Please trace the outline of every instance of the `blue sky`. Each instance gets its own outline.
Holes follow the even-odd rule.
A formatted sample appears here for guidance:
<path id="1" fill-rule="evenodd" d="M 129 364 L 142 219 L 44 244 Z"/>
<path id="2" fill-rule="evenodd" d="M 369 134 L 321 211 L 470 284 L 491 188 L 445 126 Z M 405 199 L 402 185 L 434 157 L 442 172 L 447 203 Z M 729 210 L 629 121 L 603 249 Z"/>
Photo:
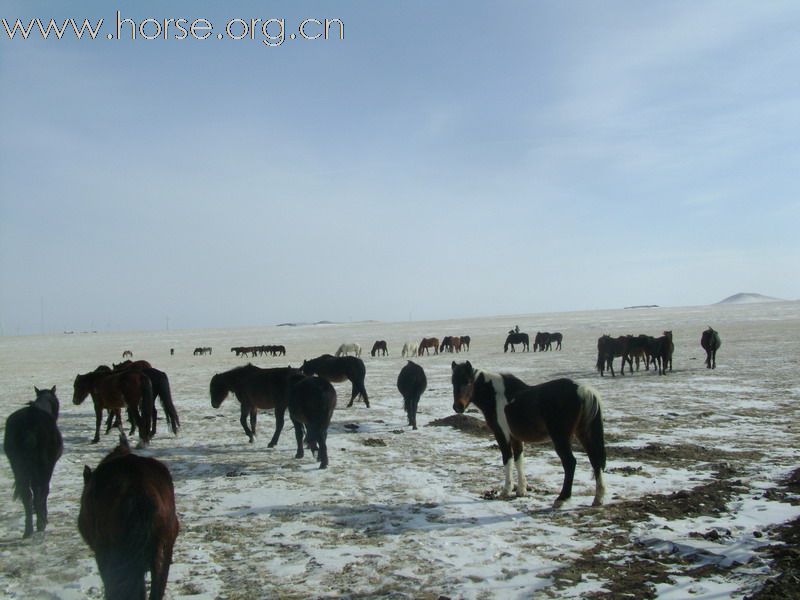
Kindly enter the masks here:
<path id="1" fill-rule="evenodd" d="M 743 290 L 792 299 L 800 297 L 797 175 L 800 170 L 800 5 L 792 2 L 268 2 L 114 2 L 50 3 L 12 0 L 3 4 L 2 19 L 104 18 L 111 32 L 117 9 L 128 19 L 207 18 L 218 32 L 231 18 L 285 18 L 288 35 L 303 18 L 340 18 L 345 40 L 287 41 L 271 49 L 256 40 L 11 40 L 0 30 L 0 323 L 4 334 L 94 329 L 128 330 L 172 328 L 255 326 L 290 321 L 405 320 L 618 307 L 639 304 L 688 305 L 711 303 Z"/>

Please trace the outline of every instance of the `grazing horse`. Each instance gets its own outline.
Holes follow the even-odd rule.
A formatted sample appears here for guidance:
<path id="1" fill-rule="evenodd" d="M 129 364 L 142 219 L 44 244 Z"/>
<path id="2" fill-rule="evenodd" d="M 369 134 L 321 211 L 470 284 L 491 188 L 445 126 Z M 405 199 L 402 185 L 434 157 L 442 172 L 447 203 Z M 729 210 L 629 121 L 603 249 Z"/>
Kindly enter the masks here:
<path id="1" fill-rule="evenodd" d="M 535 353 L 538 350 L 543 352 L 550 349 L 550 333 L 544 332 L 537 332 L 537 333 L 534 339 L 533 349 Z"/>
<path id="2" fill-rule="evenodd" d="M 78 521 L 78 528 L 83 539 L 94 553 L 104 588 L 104 597 L 108 600 L 145 598 L 145 573 L 150 572 L 150 600 L 161 600 L 164 596 L 170 568 L 174 543 L 179 531 L 172 477 L 167 467 L 161 461 L 131 453 L 125 437 L 120 435 L 120 445 L 104 458 L 94 471 L 88 466 L 84 466 L 84 484 Z"/>
<path id="3" fill-rule="evenodd" d="M 219 408 L 229 392 L 233 392 L 241 405 L 240 423 L 251 444 L 254 442 L 256 429 L 258 409 L 275 409 L 276 428 L 268 447 L 274 447 L 277 443 L 284 424 L 285 413 L 287 406 L 287 399 L 291 376 L 298 374 L 299 370 L 288 367 L 264 369 L 249 364 L 213 375 L 209 386 L 211 403 L 214 408 Z M 248 416 L 250 425 L 248 428 Z"/>
<path id="4" fill-rule="evenodd" d="M 452 380 L 455 412 L 462 413 L 470 403 L 475 404 L 482 412 L 501 450 L 505 476 L 503 492 L 507 497 L 512 491 L 512 457 L 517 471 L 517 496 L 524 496 L 528 492 L 524 469 L 523 442 L 538 442 L 551 439 L 564 468 L 564 479 L 561 491 L 554 503 L 556 509 L 570 498 L 576 463 L 571 447 L 571 437 L 576 436 L 588 454 L 595 476 L 595 494 L 593 506 L 601 506 L 605 492 L 602 474 L 606 464 L 602 411 L 599 394 L 591 388 L 568 379 L 558 379 L 530 387 L 513 375 L 491 373 L 476 369 L 468 362 L 459 364 L 452 362 Z"/>
<path id="5" fill-rule="evenodd" d="M 649 353 L 650 359 L 660 375 L 665 375 L 668 366 L 672 370 L 671 366 L 674 347 L 671 331 L 664 331 L 664 335 L 658 338 L 649 338 Z"/>
<path id="6" fill-rule="evenodd" d="M 603 377 L 605 369 L 610 370 L 613 378 L 615 375 L 613 364 L 613 359 L 617 357 L 621 357 L 622 361 L 620 373 L 624 376 L 624 370 L 625 362 L 628 361 L 629 365 L 629 370 L 632 370 L 632 362 L 628 353 L 628 336 L 621 336 L 614 339 L 608 335 L 604 335 L 599 338 L 597 343 L 598 353 L 596 367 Z"/>
<path id="7" fill-rule="evenodd" d="M 387 343 L 383 340 L 379 340 L 374 342 L 371 352 L 371 356 L 374 357 L 378 354 L 382 354 L 384 356 L 388 355 Z"/>
<path id="8" fill-rule="evenodd" d="M 705 362 L 707 368 L 712 369 L 716 369 L 716 353 L 721 345 L 721 340 L 719 334 L 709 326 L 708 329 L 703 332 L 701 338 L 701 346 L 705 351 L 707 356 Z"/>
<path id="9" fill-rule="evenodd" d="M 415 431 L 417 428 L 416 415 L 419 401 L 427 386 L 427 379 L 423 368 L 419 365 L 409 360 L 406 365 L 402 368 L 398 376 L 397 383 L 397 387 L 404 400 L 404 409 L 407 414 L 408 419 L 408 423 Z"/>
<path id="10" fill-rule="evenodd" d="M 511 352 L 515 352 L 515 344 L 522 344 L 523 348 L 523 351 L 529 351 L 530 349 L 529 335 L 526 333 L 510 332 L 507 337 L 504 346 L 504 352 L 508 351 L 509 345 L 511 348 Z"/>
<path id="11" fill-rule="evenodd" d="M 12 413 L 6 420 L 3 448 L 9 460 L 14 477 L 14 488 L 13 497 L 22 501 L 25 512 L 25 524 L 23 538 L 29 538 L 33 533 L 33 512 L 36 512 L 36 528 L 38 532 L 44 531 L 47 523 L 47 501 L 52 474 L 55 466 L 63 451 L 63 440 L 57 425 L 59 402 L 56 396 L 56 386 L 48 390 L 35 389 L 36 398 L 26 406 Z"/>
<path id="12" fill-rule="evenodd" d="M 145 445 L 150 441 L 152 433 L 151 423 L 154 406 L 153 388 L 150 378 L 139 369 L 126 369 L 118 372 L 109 370 L 108 367 L 99 367 L 95 371 L 77 375 L 74 383 L 73 404 L 79 405 L 91 394 L 94 406 L 96 419 L 95 435 L 91 443 L 98 443 L 103 410 L 112 411 L 126 407 L 130 421 L 138 428 L 141 444 Z"/>
<path id="13" fill-rule="evenodd" d="M 346 407 L 351 407 L 356 397 L 360 395 L 367 408 L 369 408 L 369 401 L 365 386 L 365 378 L 366 370 L 363 361 L 356 357 L 335 357 L 328 354 L 324 354 L 316 358 L 304 361 L 300 369 L 305 375 L 317 375 L 333 383 L 337 383 L 349 380 L 352 384 L 350 400 Z"/>
<path id="14" fill-rule="evenodd" d="M 319 469 L 324 469 L 328 467 L 327 433 L 336 404 L 337 398 L 335 390 L 329 381 L 321 377 L 298 375 L 293 376 L 288 395 L 288 406 L 290 417 L 294 426 L 297 445 L 297 452 L 295 458 L 303 458 L 304 454 L 303 444 L 304 428 L 309 447 L 317 457 L 320 463 Z"/>
<path id="15" fill-rule="evenodd" d="M 413 356 L 417 355 L 418 348 L 418 344 L 415 342 L 406 342 L 403 347 L 402 352 L 402 357 Z"/>
<path id="16" fill-rule="evenodd" d="M 422 339 L 418 346 L 418 356 L 422 356 L 425 352 L 428 356 L 430 353 L 430 349 L 433 348 L 435 354 L 439 354 L 439 339 L 435 337 L 430 338 L 422 338 Z"/>
<path id="17" fill-rule="evenodd" d="M 562 348 L 563 335 L 559 332 L 550 333 L 550 344 L 555 343 L 557 347 L 554 349 L 560 351 Z M 548 345 L 548 350 L 550 349 L 550 345 Z"/>
<path id="18" fill-rule="evenodd" d="M 360 345 L 356 343 L 345 343 L 340 345 L 335 354 L 336 357 L 347 356 L 351 353 L 356 357 L 360 357 L 361 355 L 362 349 Z"/>
<path id="19" fill-rule="evenodd" d="M 460 342 L 461 346 L 464 351 L 469 351 L 469 347 L 470 345 L 471 339 L 469 335 L 465 336 L 460 336 Z"/>

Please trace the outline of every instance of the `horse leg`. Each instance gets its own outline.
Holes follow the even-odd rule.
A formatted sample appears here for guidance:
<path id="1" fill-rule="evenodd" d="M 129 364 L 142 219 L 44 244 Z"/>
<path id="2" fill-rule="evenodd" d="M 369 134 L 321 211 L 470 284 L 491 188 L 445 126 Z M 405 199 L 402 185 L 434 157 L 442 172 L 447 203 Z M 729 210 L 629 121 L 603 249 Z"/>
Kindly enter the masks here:
<path id="1" fill-rule="evenodd" d="M 248 436 L 250 444 L 254 442 L 254 432 L 248 425 L 248 419 L 249 417 L 252 423 L 252 417 L 250 408 L 248 404 L 242 403 L 241 405 L 240 422 L 246 435 Z"/>
<path id="2" fill-rule="evenodd" d="M 295 456 L 296 460 L 304 457 L 303 437 L 304 435 L 304 428 L 302 423 L 294 419 L 291 419 L 294 426 L 297 446 L 297 451 Z"/>
<path id="3" fill-rule="evenodd" d="M 91 442 L 93 444 L 98 443 L 100 438 L 99 432 L 102 421 L 102 413 L 103 409 L 100 405 L 96 403 L 95 406 L 96 426 L 95 435 Z"/>
<path id="4" fill-rule="evenodd" d="M 522 442 L 516 439 L 511 439 L 511 447 L 515 465 L 517 472 L 517 480 L 518 482 L 516 495 L 519 497 L 526 496 L 527 492 L 527 483 L 524 468 L 524 450 Z"/>
<path id="5" fill-rule="evenodd" d="M 417 424 L 416 417 L 419 399 L 417 395 L 416 397 L 412 398 L 411 402 L 410 411 L 410 424 L 413 430 L 417 430 Z"/>
<path id="6" fill-rule="evenodd" d="M 47 509 L 47 498 L 49 490 L 49 483 L 41 477 L 36 477 L 33 486 L 33 504 L 36 514 L 36 530 L 40 532 L 44 531 L 48 520 Z"/>
<path id="7" fill-rule="evenodd" d="M 21 479 L 16 479 L 15 484 L 17 494 L 22 501 L 22 505 L 25 509 L 25 531 L 22 535 L 22 539 L 28 538 L 33 535 L 33 492 L 29 478 L 27 476 Z"/>
<path id="8" fill-rule="evenodd" d="M 149 596 L 150 600 L 163 600 L 168 579 L 169 571 L 172 560 L 172 552 L 173 550 L 171 542 L 165 542 L 160 544 L 156 550 L 151 566 L 151 587 Z"/>
<path id="9" fill-rule="evenodd" d="M 276 428 L 273 436 L 271 440 L 268 445 L 270 448 L 275 446 L 278 441 L 284 425 L 285 417 L 286 405 L 280 407 L 278 406 L 275 407 L 275 414 Z"/>
<path id="10" fill-rule="evenodd" d="M 501 435 L 496 434 L 496 439 L 500 448 L 504 470 L 504 482 L 502 495 L 507 497 L 510 496 L 513 488 L 512 483 L 511 471 L 512 469 L 512 451 L 509 442 Z"/>
<path id="11" fill-rule="evenodd" d="M 576 464 L 576 460 L 572 452 L 570 444 L 569 435 L 556 433 L 555 435 L 551 434 L 555 449 L 561 461 L 564 472 L 564 479 L 561 492 L 555 501 L 553 507 L 558 508 L 562 506 L 564 502 L 570 498 Z"/>
<path id="12" fill-rule="evenodd" d="M 327 445 L 327 428 L 319 430 L 317 436 L 319 444 L 318 457 L 320 464 L 319 469 L 327 469 L 329 462 L 328 458 Z"/>
<path id="13" fill-rule="evenodd" d="M 602 420 L 596 421 L 600 417 L 595 417 L 590 430 L 583 432 L 578 432 L 577 436 L 588 456 L 592 467 L 595 479 L 595 495 L 592 506 L 602 506 L 605 494 L 605 487 L 603 477 L 603 470 L 605 467 L 605 448 L 602 424 Z"/>

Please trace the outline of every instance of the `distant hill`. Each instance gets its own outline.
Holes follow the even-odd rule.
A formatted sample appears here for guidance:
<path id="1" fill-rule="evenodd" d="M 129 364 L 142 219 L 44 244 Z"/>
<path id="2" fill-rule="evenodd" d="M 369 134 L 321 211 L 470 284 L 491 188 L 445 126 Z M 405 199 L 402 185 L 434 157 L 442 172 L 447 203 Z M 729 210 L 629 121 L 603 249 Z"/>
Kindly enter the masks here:
<path id="1" fill-rule="evenodd" d="M 720 301 L 716 304 L 747 304 L 754 303 L 777 302 L 783 301 L 782 299 L 763 295 L 756 293 L 738 293 Z"/>

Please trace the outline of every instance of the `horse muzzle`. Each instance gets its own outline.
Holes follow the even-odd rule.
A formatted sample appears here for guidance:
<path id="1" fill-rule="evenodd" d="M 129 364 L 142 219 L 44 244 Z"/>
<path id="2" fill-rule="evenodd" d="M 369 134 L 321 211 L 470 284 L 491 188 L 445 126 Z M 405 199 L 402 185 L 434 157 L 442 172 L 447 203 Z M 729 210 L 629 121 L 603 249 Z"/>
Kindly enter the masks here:
<path id="1" fill-rule="evenodd" d="M 455 401 L 453 405 L 453 410 L 457 413 L 462 415 L 465 411 L 465 406 L 460 403 L 461 402 Z"/>

